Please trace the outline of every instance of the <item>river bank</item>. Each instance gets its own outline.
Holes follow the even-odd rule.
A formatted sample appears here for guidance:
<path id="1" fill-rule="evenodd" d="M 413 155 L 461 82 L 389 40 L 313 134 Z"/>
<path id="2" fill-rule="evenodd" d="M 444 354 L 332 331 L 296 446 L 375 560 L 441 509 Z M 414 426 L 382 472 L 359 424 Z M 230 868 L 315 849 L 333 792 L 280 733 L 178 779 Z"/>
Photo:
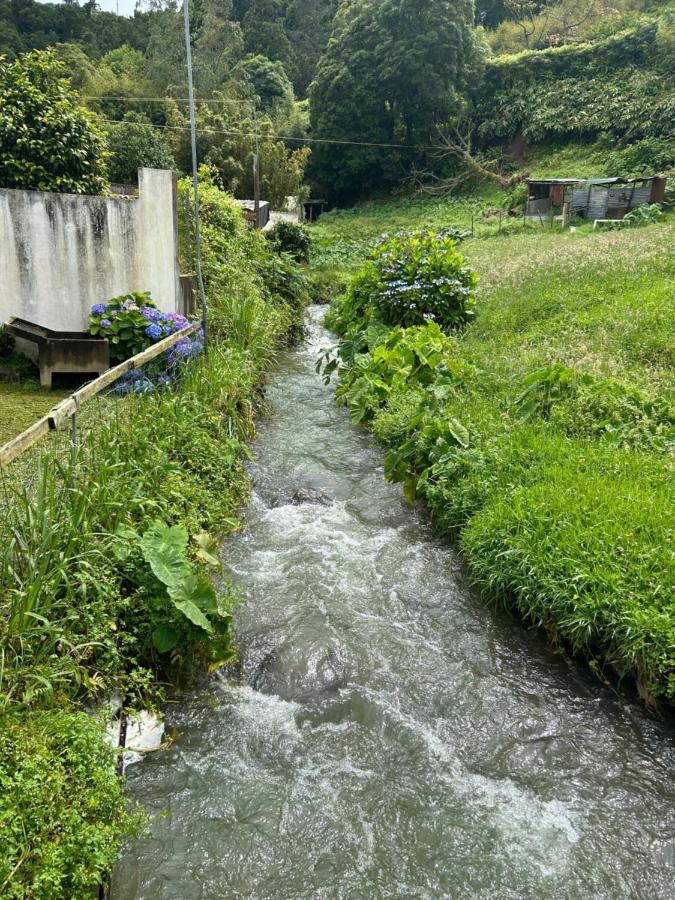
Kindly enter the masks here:
<path id="1" fill-rule="evenodd" d="M 459 248 L 480 278 L 473 321 L 440 343 L 443 365 L 454 373 L 452 382 L 399 377 L 403 364 L 380 332 L 354 361 L 355 331 L 348 303 L 336 298 L 328 319 L 339 332 L 350 332 L 340 391 L 356 420 L 366 423 L 387 450 L 387 477 L 403 481 L 408 495 L 425 500 L 437 529 L 460 541 L 473 581 L 490 602 L 512 608 L 545 632 L 553 645 L 585 657 L 601 678 L 622 682 L 649 704 L 671 703 L 675 695 L 675 618 L 672 601 L 672 446 L 675 422 L 672 344 L 673 223 L 667 221 L 646 228 L 610 234 L 592 233 L 587 226 L 574 233 L 525 228 L 516 222 L 510 233 L 463 240 Z M 321 241 L 325 243 L 332 226 L 330 216 L 323 220 Z M 327 263 L 323 249 L 318 264 Z"/>
<path id="2" fill-rule="evenodd" d="M 201 692 L 180 696 L 166 715 L 180 736 L 170 753 L 151 756 L 129 770 L 128 793 L 151 814 L 150 833 L 131 844 L 113 876 L 113 900 L 233 896 L 286 898 L 351 896 L 604 898 L 668 897 L 672 878 L 673 733 L 570 667 L 510 616 L 490 610 L 470 586 L 458 554 L 430 528 L 423 512 L 410 507 L 397 486 L 384 482 L 381 453 L 366 430 L 350 424 L 348 410 L 333 403 L 333 391 L 314 373 L 317 354 L 332 338 L 318 325 L 323 311 L 316 308 L 308 345 L 283 354 L 271 381 L 250 468 L 253 490 L 244 529 L 223 543 L 224 575 L 242 591 L 235 618 L 245 684 L 213 682 Z"/>
<path id="3" fill-rule="evenodd" d="M 215 592 L 210 582 L 218 564 L 212 553 L 219 539 L 239 527 L 238 511 L 248 498 L 249 483 L 243 464 L 267 373 L 278 349 L 302 328 L 303 281 L 290 262 L 275 258 L 265 238 L 248 230 L 236 205 L 213 185 L 204 184 L 204 268 L 212 321 L 209 356 L 186 361 L 175 384 L 150 391 L 121 391 L 85 407 L 78 415 L 79 444 L 75 455 L 57 433 L 2 473 L 0 552 L 0 892 L 5 898 L 89 898 L 113 863 L 124 840 L 140 828 L 143 816 L 129 805 L 115 771 L 115 753 L 104 740 L 104 721 L 85 712 L 104 704 L 111 691 L 122 696 L 128 707 L 161 706 L 167 685 L 188 682 L 193 672 L 232 657 L 230 622 L 236 594 L 223 582 Z"/>

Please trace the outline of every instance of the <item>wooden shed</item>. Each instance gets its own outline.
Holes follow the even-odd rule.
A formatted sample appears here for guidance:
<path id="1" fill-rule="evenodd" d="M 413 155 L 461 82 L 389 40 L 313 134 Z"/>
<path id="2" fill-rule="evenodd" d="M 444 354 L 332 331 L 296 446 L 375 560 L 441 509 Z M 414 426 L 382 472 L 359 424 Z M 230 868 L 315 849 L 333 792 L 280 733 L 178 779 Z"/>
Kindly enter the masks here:
<path id="1" fill-rule="evenodd" d="M 572 216 L 590 219 L 621 219 L 627 212 L 641 205 L 663 202 L 667 179 L 655 176 L 644 176 L 639 178 L 563 179 L 527 179 L 528 197 L 524 215 L 536 218 L 550 216 L 562 211 L 566 204 Z"/>

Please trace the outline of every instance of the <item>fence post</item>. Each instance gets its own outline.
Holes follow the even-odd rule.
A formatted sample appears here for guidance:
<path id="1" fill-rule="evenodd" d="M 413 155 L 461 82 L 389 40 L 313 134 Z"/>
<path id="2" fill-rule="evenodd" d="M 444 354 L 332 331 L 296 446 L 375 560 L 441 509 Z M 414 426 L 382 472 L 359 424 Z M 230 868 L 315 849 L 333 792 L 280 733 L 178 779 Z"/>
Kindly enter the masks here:
<path id="1" fill-rule="evenodd" d="M 77 414 L 73 413 L 71 417 L 71 436 L 70 445 L 71 465 L 73 472 L 73 478 L 74 476 L 74 472 L 77 460 L 78 438 L 77 427 Z"/>

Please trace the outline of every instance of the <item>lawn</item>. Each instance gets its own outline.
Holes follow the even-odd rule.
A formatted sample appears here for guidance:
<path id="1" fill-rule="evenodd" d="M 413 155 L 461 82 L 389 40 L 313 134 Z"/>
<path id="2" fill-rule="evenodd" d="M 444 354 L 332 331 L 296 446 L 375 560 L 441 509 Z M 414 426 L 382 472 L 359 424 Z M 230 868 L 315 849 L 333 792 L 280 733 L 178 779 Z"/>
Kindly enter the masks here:
<path id="1" fill-rule="evenodd" d="M 19 384 L 0 382 L 0 446 L 9 441 L 47 413 L 50 408 L 68 395 L 67 391 L 48 391 L 41 388 L 37 382 L 31 381 Z"/>

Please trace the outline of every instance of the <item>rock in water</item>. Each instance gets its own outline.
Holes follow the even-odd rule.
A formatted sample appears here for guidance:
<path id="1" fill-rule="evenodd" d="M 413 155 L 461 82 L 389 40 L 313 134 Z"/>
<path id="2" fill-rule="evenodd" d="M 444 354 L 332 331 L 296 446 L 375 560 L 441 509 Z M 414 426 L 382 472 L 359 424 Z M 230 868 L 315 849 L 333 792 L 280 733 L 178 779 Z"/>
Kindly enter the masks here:
<path id="1" fill-rule="evenodd" d="M 352 674 L 352 667 L 343 647 L 333 642 L 324 643 L 314 642 L 306 645 L 285 644 L 264 658 L 251 679 L 252 686 L 263 693 L 274 694 L 286 700 L 305 700 L 328 691 L 335 690 L 347 684 Z"/>

